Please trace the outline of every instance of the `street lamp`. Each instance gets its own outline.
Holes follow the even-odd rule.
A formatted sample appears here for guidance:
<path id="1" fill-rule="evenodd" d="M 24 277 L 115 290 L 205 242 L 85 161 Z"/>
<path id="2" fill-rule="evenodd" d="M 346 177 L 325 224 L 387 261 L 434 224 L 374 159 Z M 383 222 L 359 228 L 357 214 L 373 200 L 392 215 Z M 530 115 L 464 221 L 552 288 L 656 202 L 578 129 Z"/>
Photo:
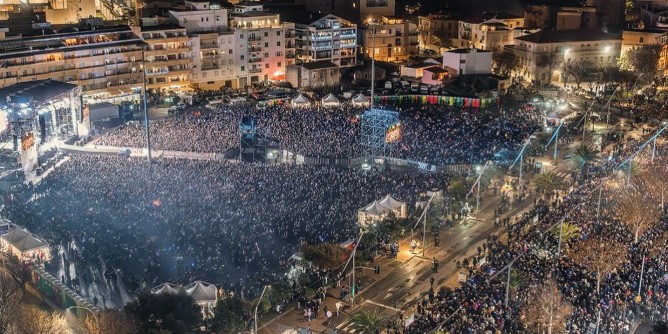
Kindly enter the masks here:
<path id="1" fill-rule="evenodd" d="M 534 135 L 530 135 L 522 147 L 518 156 L 510 167 L 511 170 L 518 161 L 520 162 L 519 171 L 519 180 L 520 186 L 522 182 L 523 168 L 523 162 L 524 152 L 531 140 L 536 138 Z"/>
<path id="2" fill-rule="evenodd" d="M 69 311 L 73 309 L 82 309 L 87 311 L 91 313 L 93 316 L 95 320 L 96 324 L 96 328 L 98 333 L 100 332 L 99 324 L 99 320 L 96 313 L 94 311 L 87 307 L 81 306 L 71 306 L 65 309 L 67 310 L 64 311 Z"/>
<path id="3" fill-rule="evenodd" d="M 257 334 L 258 332 L 258 322 L 257 315 L 259 304 L 262 302 L 263 296 L 268 286 L 270 289 L 271 285 L 265 285 L 263 288 L 262 292 L 258 301 L 255 307 L 254 314 L 254 334 Z"/>
<path id="4" fill-rule="evenodd" d="M 374 109 L 375 85 L 375 43 L 376 27 L 379 23 L 375 21 L 371 21 L 367 24 L 371 27 L 372 46 L 371 57 L 371 92 L 370 109 Z"/>

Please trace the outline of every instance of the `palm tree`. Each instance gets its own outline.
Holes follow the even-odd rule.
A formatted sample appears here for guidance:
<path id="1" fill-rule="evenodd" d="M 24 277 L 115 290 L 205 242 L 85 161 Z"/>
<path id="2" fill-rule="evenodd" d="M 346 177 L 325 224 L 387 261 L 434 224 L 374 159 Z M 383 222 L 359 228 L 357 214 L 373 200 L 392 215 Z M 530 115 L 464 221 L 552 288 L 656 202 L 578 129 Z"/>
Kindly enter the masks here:
<path id="1" fill-rule="evenodd" d="M 449 185 L 448 188 L 448 192 L 450 196 L 456 199 L 462 199 L 466 194 L 468 190 L 466 187 L 465 181 L 462 177 L 458 177 L 451 180 Z"/>
<path id="2" fill-rule="evenodd" d="M 534 177 L 533 181 L 534 187 L 535 185 L 537 191 L 551 195 L 555 191 L 562 188 L 563 184 L 562 180 L 556 173 L 552 172 L 548 172 L 546 173 L 540 174 Z"/>
<path id="3" fill-rule="evenodd" d="M 559 236 L 560 231 L 561 233 L 562 243 L 567 243 L 572 240 L 578 238 L 582 236 L 580 227 L 571 223 L 564 222 L 561 226 L 557 226 L 553 228 L 552 232 L 556 235 L 557 239 Z"/>
<path id="4" fill-rule="evenodd" d="M 372 334 L 379 333 L 383 328 L 383 324 L 384 318 L 379 315 L 377 310 L 371 310 L 363 309 L 351 317 L 351 322 L 354 328 L 357 333 L 368 334 Z"/>
<path id="5" fill-rule="evenodd" d="M 580 171 L 581 177 L 585 177 L 587 173 L 589 165 L 599 159 L 597 155 L 598 151 L 588 146 L 589 145 L 582 144 L 575 149 L 572 154 L 571 160 L 574 165 L 581 170 Z"/>

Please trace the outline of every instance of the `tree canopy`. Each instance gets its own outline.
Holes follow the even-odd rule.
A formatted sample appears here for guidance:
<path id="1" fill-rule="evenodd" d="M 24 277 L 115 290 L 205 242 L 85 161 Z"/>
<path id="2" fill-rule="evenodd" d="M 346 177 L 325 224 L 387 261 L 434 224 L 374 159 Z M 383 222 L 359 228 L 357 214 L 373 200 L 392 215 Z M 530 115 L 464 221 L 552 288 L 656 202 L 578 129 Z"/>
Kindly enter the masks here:
<path id="1" fill-rule="evenodd" d="M 201 322 L 200 308 L 195 302 L 193 298 L 184 293 L 174 294 L 153 294 L 149 292 L 144 292 L 138 296 L 136 300 L 126 305 L 125 310 L 130 317 L 134 320 L 140 332 L 144 333 L 151 332 L 158 332 L 166 330 L 174 334 L 191 332 L 193 328 Z"/>

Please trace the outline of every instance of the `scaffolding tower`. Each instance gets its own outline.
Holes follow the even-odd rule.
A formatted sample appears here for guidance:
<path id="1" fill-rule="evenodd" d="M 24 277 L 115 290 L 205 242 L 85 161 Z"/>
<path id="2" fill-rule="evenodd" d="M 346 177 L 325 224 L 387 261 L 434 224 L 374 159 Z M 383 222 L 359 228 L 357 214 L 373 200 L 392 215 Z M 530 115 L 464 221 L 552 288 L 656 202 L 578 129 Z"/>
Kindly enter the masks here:
<path id="1" fill-rule="evenodd" d="M 374 156 L 387 157 L 391 156 L 396 146 L 396 142 L 387 142 L 387 131 L 392 127 L 399 124 L 399 113 L 395 111 L 382 110 L 378 109 L 371 109 L 363 113 L 361 124 L 361 148 L 364 156 Z"/>
<path id="2" fill-rule="evenodd" d="M 255 159 L 255 153 L 256 131 L 256 126 L 254 117 L 250 116 L 245 116 L 240 119 L 239 125 L 239 131 L 240 139 L 239 150 L 239 160 L 249 160 L 254 163 Z"/>

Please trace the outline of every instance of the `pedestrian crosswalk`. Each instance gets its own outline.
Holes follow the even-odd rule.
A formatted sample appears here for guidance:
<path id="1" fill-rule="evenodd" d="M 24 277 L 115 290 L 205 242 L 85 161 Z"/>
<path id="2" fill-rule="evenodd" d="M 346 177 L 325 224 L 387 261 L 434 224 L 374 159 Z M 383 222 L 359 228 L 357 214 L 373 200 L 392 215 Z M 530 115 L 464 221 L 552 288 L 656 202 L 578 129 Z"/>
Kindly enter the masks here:
<path id="1" fill-rule="evenodd" d="M 338 325 L 336 327 L 339 333 L 344 333 L 355 334 L 356 330 L 354 327 L 354 325 L 350 319 L 351 318 L 349 318 L 345 320 L 345 321 Z"/>

